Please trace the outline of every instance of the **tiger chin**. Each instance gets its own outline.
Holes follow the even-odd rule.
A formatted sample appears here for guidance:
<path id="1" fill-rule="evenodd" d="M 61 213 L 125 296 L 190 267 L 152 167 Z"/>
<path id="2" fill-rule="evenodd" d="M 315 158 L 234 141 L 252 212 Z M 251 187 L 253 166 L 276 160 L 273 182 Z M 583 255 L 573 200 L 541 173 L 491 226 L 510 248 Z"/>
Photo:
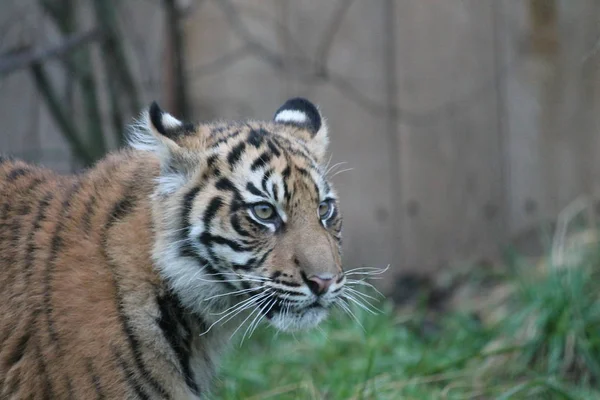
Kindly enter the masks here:
<path id="1" fill-rule="evenodd" d="M 192 124 L 179 121 L 153 103 L 132 126 L 129 147 L 111 154 L 92 168 L 77 175 L 65 176 L 19 161 L 0 159 L 0 398 L 147 399 L 193 399 L 206 398 L 222 352 L 232 337 L 250 335 L 264 320 L 282 332 L 312 328 L 325 318 L 329 309 L 341 299 L 346 281 L 341 262 L 341 217 L 336 194 L 326 177 L 327 126 L 317 107 L 303 98 L 288 99 L 276 112 L 272 121 L 219 122 Z"/>

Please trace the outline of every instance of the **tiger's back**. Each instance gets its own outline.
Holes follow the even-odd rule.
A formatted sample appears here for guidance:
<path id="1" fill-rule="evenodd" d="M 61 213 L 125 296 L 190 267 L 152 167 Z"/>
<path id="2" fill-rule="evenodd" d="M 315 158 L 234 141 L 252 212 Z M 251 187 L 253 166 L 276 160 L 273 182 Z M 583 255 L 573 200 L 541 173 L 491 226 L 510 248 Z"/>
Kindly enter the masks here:
<path id="1" fill-rule="evenodd" d="M 168 295 L 151 265 L 151 225 L 148 201 L 152 188 L 153 170 L 159 171 L 155 160 L 125 152 L 113 156 L 87 174 L 74 177 L 61 176 L 25 163 L 5 160 L 0 165 L 0 295 L 0 378 L 1 398 L 127 398 L 128 394 L 142 398 L 187 396 L 167 379 L 169 368 L 176 376 L 178 369 L 147 355 L 166 353 L 169 362 L 169 343 L 156 343 L 157 338 L 146 338 L 141 326 L 173 317 L 160 314 Z M 125 218 L 138 227 L 135 231 L 119 228 Z M 148 317 L 139 318 L 139 312 L 148 312 Z M 131 296 L 130 287 L 136 287 L 135 296 Z M 139 298 L 145 292 L 148 298 Z"/>

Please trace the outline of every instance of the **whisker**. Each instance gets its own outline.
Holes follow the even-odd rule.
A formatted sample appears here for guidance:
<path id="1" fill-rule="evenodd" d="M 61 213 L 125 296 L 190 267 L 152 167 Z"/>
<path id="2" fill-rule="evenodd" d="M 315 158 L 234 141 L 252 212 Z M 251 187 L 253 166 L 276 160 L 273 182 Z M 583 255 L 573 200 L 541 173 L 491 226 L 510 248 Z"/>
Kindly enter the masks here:
<path id="1" fill-rule="evenodd" d="M 271 302 L 261 307 L 260 311 L 258 315 L 250 324 L 246 330 L 242 339 L 242 343 L 245 339 L 247 333 L 250 332 L 248 336 L 248 338 L 250 338 L 256 329 L 263 318 L 267 315 L 277 302 L 277 298 L 273 298 Z M 264 309 L 268 307 L 268 308 L 265 312 Z"/>
<path id="2" fill-rule="evenodd" d="M 385 298 L 385 295 L 378 290 L 375 286 L 363 280 L 346 280 L 346 286 L 352 285 L 356 285 L 365 286 L 370 288 L 373 290 L 383 298 Z"/>
<path id="3" fill-rule="evenodd" d="M 200 336 L 207 334 L 215 325 L 227 318 L 223 323 L 224 324 L 243 311 L 253 306 L 253 304 L 264 299 L 257 298 L 254 296 L 247 300 L 253 300 L 251 302 L 244 304 L 246 305 L 241 306 L 241 304 L 236 304 L 237 308 L 234 308 L 231 312 L 227 313 L 220 318 L 214 322 L 207 328 L 205 332 L 201 333 Z M 245 303 L 247 301 L 241 303 Z"/>
<path id="4" fill-rule="evenodd" d="M 365 298 L 371 299 L 374 301 L 378 301 L 380 300 L 375 297 L 371 296 L 367 294 L 355 289 L 348 286 L 344 286 L 343 290 L 346 291 L 346 290 L 351 292 L 352 293 Z"/>
<path id="5" fill-rule="evenodd" d="M 353 168 L 346 168 L 348 169 L 343 169 L 336 172 L 329 177 L 331 179 L 335 177 L 337 175 L 341 173 L 351 171 L 355 169 Z"/>
<path id="6" fill-rule="evenodd" d="M 345 300 L 346 299 L 340 298 L 340 300 L 336 302 L 336 306 L 337 305 L 356 321 L 365 333 L 366 332 L 365 328 L 357 317 L 352 311 L 349 306 L 345 301 Z"/>
<path id="7" fill-rule="evenodd" d="M 322 174 L 325 175 L 326 175 L 330 164 L 332 160 L 333 154 L 330 154 L 328 161 L 324 167 L 323 170 L 326 171 Z"/>
<path id="8" fill-rule="evenodd" d="M 387 270 L 390 266 L 392 264 L 388 264 L 387 266 L 383 268 L 366 266 L 359 267 L 348 270 L 345 272 L 350 272 L 358 270 Z"/>
<path id="9" fill-rule="evenodd" d="M 359 302 L 364 306 L 370 309 L 374 312 L 379 313 L 383 313 L 383 311 L 374 305 L 367 299 L 363 297 L 360 297 L 359 294 L 363 294 L 361 292 L 358 292 L 354 293 L 345 293 L 344 295 L 349 298 L 353 298 L 354 300 Z"/>
<path id="10" fill-rule="evenodd" d="M 235 291 L 220 294 L 208 297 L 208 298 L 203 299 L 203 301 L 209 301 L 213 299 L 225 296 L 240 294 L 246 293 L 265 288 L 267 286 L 263 285 L 253 288 L 243 289 Z"/>
<path id="11" fill-rule="evenodd" d="M 258 311 L 260 315 L 260 307 L 272 297 L 272 295 L 268 296 L 264 299 L 263 299 L 257 304 L 255 309 L 250 313 L 248 315 L 240 324 L 234 331 L 231 335 L 230 338 L 231 339 L 254 313 Z"/>
<path id="12" fill-rule="evenodd" d="M 345 299 L 347 299 L 351 301 L 357 305 L 364 310 L 374 315 L 377 315 L 377 312 L 372 310 L 369 307 L 362 303 L 354 297 L 351 295 L 347 293 L 346 293 L 343 295 Z"/>
<path id="13" fill-rule="evenodd" d="M 263 295 L 267 295 L 269 293 L 263 292 L 254 295 L 240 302 L 235 304 L 227 309 L 217 313 L 211 313 L 211 315 L 221 315 L 230 311 L 231 310 L 243 305 Z"/>
<path id="14" fill-rule="evenodd" d="M 347 162 L 343 161 L 335 164 L 329 168 L 326 169 L 325 174 L 326 175 L 327 175 L 338 167 L 342 166 L 343 165 L 347 164 Z"/>
<path id="15" fill-rule="evenodd" d="M 229 275 L 234 276 L 238 278 L 242 277 L 250 280 L 251 279 L 265 281 L 272 281 L 272 279 L 268 277 L 264 277 L 256 275 L 243 274 L 229 271 L 221 271 L 223 272 L 219 272 L 212 274 L 205 274 L 205 276 L 220 276 Z"/>
<path id="16" fill-rule="evenodd" d="M 351 270 L 344 272 L 345 277 L 346 276 L 355 275 L 379 275 L 383 274 L 389 270 L 390 266 L 390 264 L 388 264 L 385 268 L 363 267 L 355 268 Z"/>

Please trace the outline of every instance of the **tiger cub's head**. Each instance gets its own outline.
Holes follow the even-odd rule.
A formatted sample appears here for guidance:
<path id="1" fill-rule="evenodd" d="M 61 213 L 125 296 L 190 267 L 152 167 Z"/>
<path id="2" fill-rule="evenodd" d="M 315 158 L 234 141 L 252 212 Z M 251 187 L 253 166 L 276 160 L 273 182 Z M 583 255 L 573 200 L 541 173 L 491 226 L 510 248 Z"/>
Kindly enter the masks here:
<path id="1" fill-rule="evenodd" d="M 294 330 L 312 327 L 325 317 L 329 308 L 338 301 L 345 281 L 341 263 L 341 234 L 342 222 L 336 194 L 325 176 L 325 157 L 328 141 L 327 127 L 317 108 L 306 99 L 296 98 L 288 101 L 277 110 L 272 121 L 223 122 L 202 124 L 186 124 L 164 112 L 154 103 L 136 126 L 132 143 L 138 149 L 154 152 L 160 160 L 161 168 L 153 198 L 156 235 L 153 256 L 160 271 L 186 306 L 213 323 L 250 311 L 257 322 L 264 317 L 280 330 Z"/>

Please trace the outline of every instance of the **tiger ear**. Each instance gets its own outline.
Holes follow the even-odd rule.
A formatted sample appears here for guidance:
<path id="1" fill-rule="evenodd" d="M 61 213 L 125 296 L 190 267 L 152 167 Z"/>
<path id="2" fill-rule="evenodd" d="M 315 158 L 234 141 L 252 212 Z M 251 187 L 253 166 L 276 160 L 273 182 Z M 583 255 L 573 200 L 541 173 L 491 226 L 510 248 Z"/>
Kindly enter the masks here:
<path id="1" fill-rule="evenodd" d="M 196 125 L 184 123 L 161 109 L 157 103 L 153 102 L 149 107 L 133 125 L 130 140 L 131 146 L 139 150 L 152 152 L 159 158 L 161 166 L 161 174 L 159 178 L 159 192 L 164 193 L 172 193 L 187 182 L 200 163 L 202 154 L 201 149 L 193 144 L 201 141 L 192 139 L 197 135 Z"/>
<path id="2" fill-rule="evenodd" d="M 304 141 L 309 149 L 314 155 L 318 162 L 322 162 L 329 142 L 328 133 L 328 127 L 318 108 L 312 103 L 306 99 L 302 98 L 292 98 L 285 102 L 276 112 L 274 118 L 274 122 L 300 128 L 294 132 L 296 136 Z"/>

